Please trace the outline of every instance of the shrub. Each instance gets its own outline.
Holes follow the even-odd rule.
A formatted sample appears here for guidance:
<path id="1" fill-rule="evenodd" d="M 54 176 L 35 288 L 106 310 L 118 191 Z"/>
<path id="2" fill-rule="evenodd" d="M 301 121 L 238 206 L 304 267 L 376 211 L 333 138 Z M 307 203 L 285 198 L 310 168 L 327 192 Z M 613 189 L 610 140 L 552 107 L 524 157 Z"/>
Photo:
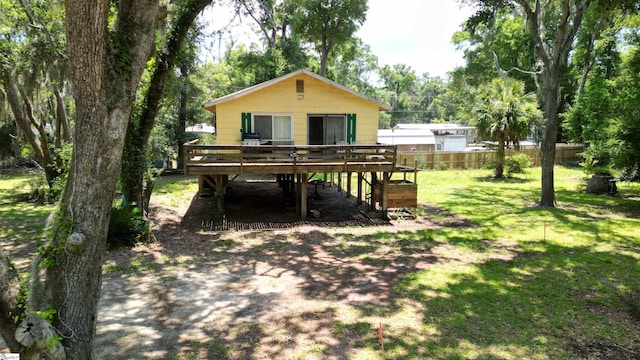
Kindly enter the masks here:
<path id="1" fill-rule="evenodd" d="M 505 158 L 505 169 L 508 177 L 513 174 L 524 173 L 527 168 L 532 167 L 533 163 L 530 157 L 525 154 L 521 153 Z"/>
<path id="2" fill-rule="evenodd" d="M 112 207 L 107 240 L 107 244 L 108 248 L 116 248 L 122 246 L 132 247 L 141 242 L 145 242 L 150 236 L 150 224 L 143 218 L 141 209 L 134 203 L 130 203 L 123 199 L 122 204 Z"/>
<path id="3" fill-rule="evenodd" d="M 433 169 L 439 171 L 448 170 L 448 169 L 447 165 L 443 162 L 435 163 Z"/>
<path id="4" fill-rule="evenodd" d="M 613 176 L 613 174 L 612 170 L 608 167 L 602 166 L 598 166 L 600 167 L 594 167 L 591 169 L 591 173 L 594 175 L 607 176 Z"/>

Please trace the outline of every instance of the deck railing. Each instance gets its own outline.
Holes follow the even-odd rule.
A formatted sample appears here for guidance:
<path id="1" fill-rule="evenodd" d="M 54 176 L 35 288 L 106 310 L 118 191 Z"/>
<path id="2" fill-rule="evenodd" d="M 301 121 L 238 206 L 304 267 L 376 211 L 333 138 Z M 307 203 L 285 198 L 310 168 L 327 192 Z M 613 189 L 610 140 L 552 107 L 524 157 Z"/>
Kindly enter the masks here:
<path id="1" fill-rule="evenodd" d="M 221 168 L 238 169 L 276 166 L 282 168 L 296 167 L 301 172 L 316 167 L 338 168 L 342 167 L 348 170 L 353 167 L 365 167 L 369 165 L 385 166 L 392 170 L 396 165 L 397 147 L 393 145 L 304 145 L 300 146 L 292 145 L 203 145 L 187 143 L 184 147 L 184 165 L 186 174 L 195 174 L 201 171 L 194 171 L 194 168 Z M 259 172 L 264 172 L 269 169 L 264 169 Z"/>

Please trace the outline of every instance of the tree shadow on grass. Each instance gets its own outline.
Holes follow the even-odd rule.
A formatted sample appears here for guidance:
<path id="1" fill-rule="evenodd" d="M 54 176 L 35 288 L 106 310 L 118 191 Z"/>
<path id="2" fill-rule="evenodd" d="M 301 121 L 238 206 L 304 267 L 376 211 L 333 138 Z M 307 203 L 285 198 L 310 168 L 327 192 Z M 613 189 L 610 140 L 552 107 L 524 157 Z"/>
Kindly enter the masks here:
<path id="1" fill-rule="evenodd" d="M 375 328 L 380 321 L 385 325 L 386 358 L 408 359 L 423 358 L 636 358 L 640 355 L 638 323 L 630 320 L 620 296 L 621 289 L 640 289 L 637 277 L 637 241 L 620 233 L 613 242 L 629 247 L 594 250 L 587 246 L 564 246 L 532 239 L 527 246 L 494 240 L 501 224 L 499 212 L 476 218 L 469 226 L 446 227 L 446 218 L 465 218 L 452 212 L 439 218 L 441 225 L 425 222 L 425 229 L 399 231 L 390 226 L 368 229 L 307 227 L 286 231 L 258 230 L 235 232 L 206 232 L 185 230 L 180 222 L 167 222 L 157 243 L 125 259 L 130 269 L 135 262 L 148 265 L 105 275 L 96 352 L 115 358 L 181 358 L 226 359 L 268 358 L 316 358 L 345 359 L 355 357 L 381 358 Z M 484 189 L 469 189 L 456 194 L 445 207 L 457 208 L 464 201 L 478 204 L 493 200 L 512 215 L 533 218 L 551 216 L 565 224 L 582 223 L 585 216 L 573 209 L 545 210 L 513 206 L 530 195 L 527 190 L 512 190 L 512 198 L 504 199 Z M 585 221 L 580 231 L 604 231 L 599 224 Z"/>
<path id="2" fill-rule="evenodd" d="M 386 348 L 389 356 L 400 359 L 433 358 L 555 357 L 559 352 L 563 356 L 601 356 L 606 353 L 624 359 L 638 354 L 637 324 L 629 322 L 620 303 L 618 287 L 637 288 L 635 257 L 606 252 L 595 252 L 587 247 L 566 247 L 539 242 L 537 251 L 524 251 L 514 246 L 503 252 L 485 249 L 483 257 L 465 260 L 448 258 L 441 247 L 459 247 L 434 229 L 392 232 L 379 229 L 365 234 L 354 233 L 349 229 L 302 229 L 291 233 L 272 231 L 249 231 L 236 238 L 227 238 L 221 234 L 190 235 L 191 247 L 170 242 L 184 243 L 186 239 L 162 239 L 159 245 L 165 246 L 170 258 L 153 269 L 132 274 L 113 274 L 105 280 L 105 288 L 112 292 L 112 308 L 101 308 L 98 347 L 107 352 L 109 343 L 117 344 L 119 351 L 111 358 L 125 358 L 138 353 L 147 358 L 185 357 L 243 359 L 255 357 L 278 358 L 328 358 L 345 359 L 363 352 L 377 358 L 376 326 L 379 320 L 385 324 Z M 408 310 L 418 315 L 403 318 Z M 112 283 L 109 278 L 124 277 Z"/>
<path id="3" fill-rule="evenodd" d="M 401 311 L 404 298 L 417 301 L 422 312 L 419 326 L 423 331 L 402 331 L 387 339 L 387 348 L 397 359 L 426 358 L 493 358 L 580 357 L 618 359 L 634 359 L 640 356 L 639 326 L 626 313 L 620 298 L 619 287 L 639 287 L 637 279 L 628 272 L 636 268 L 637 258 L 617 254 L 593 252 L 589 247 L 565 247 L 540 243 L 542 251 L 517 253 L 510 260 L 490 260 L 484 263 L 458 267 L 456 271 L 434 268 L 422 273 L 413 274 L 403 278 L 396 288 L 395 311 Z M 432 280 L 444 276 L 442 281 Z"/>
<path id="4" fill-rule="evenodd" d="M 193 234 L 189 236 L 190 246 L 185 245 L 185 239 L 160 237 L 155 247 L 128 259 L 125 267 L 105 276 L 98 323 L 97 357 L 126 358 L 136 353 L 145 358 L 163 358 L 198 354 L 197 358 L 224 358 L 243 359 L 259 356 L 270 358 L 304 357 L 316 354 L 338 358 L 370 342 L 372 324 L 340 318 L 332 307 L 353 308 L 372 306 L 389 306 L 393 287 L 401 276 L 417 269 L 427 267 L 438 260 L 428 249 L 437 245 L 431 237 L 419 231 L 394 233 L 377 232 L 367 235 L 358 235 L 340 231 L 336 233 L 319 230 L 305 230 L 286 234 L 270 231 L 250 231 L 235 239 L 221 239 L 219 234 Z M 131 269 L 134 262 L 148 264 Z"/>

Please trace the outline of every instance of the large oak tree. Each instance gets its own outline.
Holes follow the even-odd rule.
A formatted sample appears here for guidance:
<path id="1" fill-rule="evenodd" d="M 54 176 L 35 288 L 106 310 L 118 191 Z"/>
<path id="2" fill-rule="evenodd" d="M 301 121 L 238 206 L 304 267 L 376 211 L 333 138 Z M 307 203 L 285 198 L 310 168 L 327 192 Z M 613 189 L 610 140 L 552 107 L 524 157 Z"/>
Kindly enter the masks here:
<path id="1" fill-rule="evenodd" d="M 29 289 L 23 310 L 16 308 L 16 274 L 8 266 L 0 266 L 1 303 L 3 335 L 17 328 L 11 320 L 17 315 L 23 317 L 15 333 L 24 359 L 39 358 L 43 352 L 52 358 L 90 359 L 97 315 L 97 307 L 102 280 L 101 271 L 105 251 L 109 216 L 118 176 L 127 126 L 136 90 L 147 61 L 153 53 L 156 26 L 162 15 L 158 0 L 121 0 L 117 2 L 106 0 L 66 0 L 66 15 L 67 52 L 76 106 L 76 121 L 72 162 L 66 188 L 47 237 L 47 242 L 33 261 Z M 16 340 L 10 339 L 8 343 L 13 351 L 18 351 Z M 7 264 L 5 257 L 0 263 Z"/>
<path id="2" fill-rule="evenodd" d="M 511 7 L 520 12 L 530 28 L 534 49 L 539 65 L 537 70 L 542 81 L 540 88 L 543 98 L 545 121 L 542 149 L 542 165 L 541 196 L 539 204 L 544 207 L 554 207 L 556 203 L 554 184 L 554 170 L 556 145 L 559 123 L 558 117 L 561 92 L 559 84 L 559 77 L 561 70 L 567 63 L 570 52 L 586 11 L 587 11 L 593 0 L 551 0 L 547 1 L 533 0 L 466 0 L 467 3 L 475 3 L 480 11 L 469 21 L 480 23 L 492 20 L 492 16 L 498 7 Z"/>

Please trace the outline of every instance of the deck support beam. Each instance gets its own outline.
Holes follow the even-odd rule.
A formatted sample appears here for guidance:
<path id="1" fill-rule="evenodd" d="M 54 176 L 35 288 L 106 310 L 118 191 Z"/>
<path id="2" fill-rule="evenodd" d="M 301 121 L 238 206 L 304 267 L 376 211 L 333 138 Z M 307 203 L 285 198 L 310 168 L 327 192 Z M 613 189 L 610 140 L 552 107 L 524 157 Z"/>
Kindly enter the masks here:
<path id="1" fill-rule="evenodd" d="M 301 207 L 301 211 L 300 215 L 302 220 L 306 220 L 307 219 L 308 209 L 308 178 L 307 174 L 300 174 L 301 182 L 301 192 L 300 196 Z"/>
<path id="2" fill-rule="evenodd" d="M 387 216 L 386 215 L 388 208 L 388 186 L 390 181 L 390 177 L 391 177 L 389 172 L 384 172 L 383 175 L 382 187 L 381 192 L 381 205 L 383 216 Z"/>
<path id="3" fill-rule="evenodd" d="M 215 185 L 214 189 L 215 193 L 215 214 L 216 220 L 222 220 L 224 213 L 224 201 L 225 191 L 228 181 L 228 175 L 215 175 L 214 177 Z"/>
<path id="4" fill-rule="evenodd" d="M 361 205 L 363 201 L 363 173 L 359 172 L 357 174 L 357 205 Z"/>
<path id="5" fill-rule="evenodd" d="M 296 213 L 300 216 L 301 220 L 306 220 L 308 212 L 308 174 L 296 174 L 295 179 L 296 184 L 295 188 L 296 198 Z"/>

